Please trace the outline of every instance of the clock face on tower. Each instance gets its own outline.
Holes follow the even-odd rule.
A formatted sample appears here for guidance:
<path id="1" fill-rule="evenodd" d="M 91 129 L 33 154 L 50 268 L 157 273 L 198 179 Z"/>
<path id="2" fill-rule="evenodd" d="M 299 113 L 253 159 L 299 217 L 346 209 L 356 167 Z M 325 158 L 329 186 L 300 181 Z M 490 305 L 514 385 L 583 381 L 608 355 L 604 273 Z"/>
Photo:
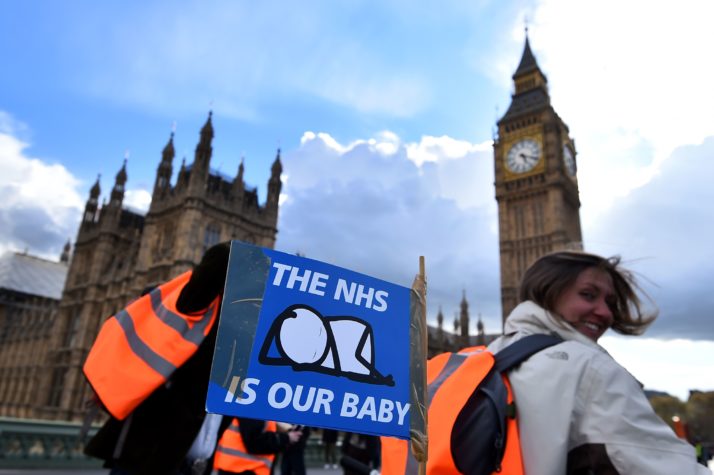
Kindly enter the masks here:
<path id="1" fill-rule="evenodd" d="M 513 173 L 525 173 L 533 169 L 540 159 L 541 155 L 541 151 L 539 143 L 535 140 L 527 138 L 515 142 L 508 151 L 505 158 L 505 164 L 507 169 Z"/>
<path id="2" fill-rule="evenodd" d="M 574 155 L 572 150 L 568 144 L 563 144 L 563 157 L 565 168 L 567 172 L 570 176 L 575 176 L 576 172 L 576 165 Z"/>

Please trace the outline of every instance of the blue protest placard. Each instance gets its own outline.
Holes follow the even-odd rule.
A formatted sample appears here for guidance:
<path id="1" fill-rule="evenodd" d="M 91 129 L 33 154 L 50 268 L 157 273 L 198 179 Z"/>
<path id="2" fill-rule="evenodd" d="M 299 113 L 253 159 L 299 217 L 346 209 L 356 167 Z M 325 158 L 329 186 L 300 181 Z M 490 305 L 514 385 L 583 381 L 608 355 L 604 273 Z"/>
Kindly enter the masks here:
<path id="1" fill-rule="evenodd" d="M 410 289 L 319 261 L 233 241 L 206 404 L 207 411 L 221 414 L 331 428 L 346 431 L 409 438 L 410 420 Z"/>

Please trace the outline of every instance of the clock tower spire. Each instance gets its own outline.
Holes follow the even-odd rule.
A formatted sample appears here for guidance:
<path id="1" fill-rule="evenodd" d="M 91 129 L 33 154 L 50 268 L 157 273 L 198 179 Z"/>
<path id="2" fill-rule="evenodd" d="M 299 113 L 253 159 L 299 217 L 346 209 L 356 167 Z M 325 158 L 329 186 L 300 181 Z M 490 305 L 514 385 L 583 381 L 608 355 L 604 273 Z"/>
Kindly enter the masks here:
<path id="1" fill-rule="evenodd" d="M 495 193 L 498 204 L 502 311 L 504 320 L 519 301 L 517 293 L 522 274 L 533 261 L 544 254 L 563 249 L 582 249 L 582 237 L 579 214 L 580 203 L 575 162 L 575 147 L 568 128 L 552 107 L 548 91 L 547 78 L 538 65 L 526 33 L 525 45 L 519 65 L 513 75 L 514 89 L 510 105 L 503 117 L 497 123 L 498 131 L 494 143 Z"/>

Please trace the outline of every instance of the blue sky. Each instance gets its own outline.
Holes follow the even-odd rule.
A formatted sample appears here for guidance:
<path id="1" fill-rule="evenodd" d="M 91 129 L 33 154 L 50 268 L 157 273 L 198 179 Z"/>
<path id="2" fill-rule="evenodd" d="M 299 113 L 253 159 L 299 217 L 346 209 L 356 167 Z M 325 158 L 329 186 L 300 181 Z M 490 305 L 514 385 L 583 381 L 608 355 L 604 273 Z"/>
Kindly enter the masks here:
<path id="1" fill-rule="evenodd" d="M 645 340 L 606 337 L 604 345 L 648 386 L 686 396 L 686 388 L 714 389 L 714 362 L 712 212 L 714 165 L 713 64 L 709 59 L 714 33 L 709 24 L 714 8 L 710 2 L 580 1 L 319 1 L 106 2 L 30 0 L 3 3 L 0 31 L 0 250 L 24 250 L 55 258 L 68 238 L 73 240 L 89 188 L 100 173 L 103 196 L 107 195 L 128 150 L 126 204 L 145 210 L 162 149 L 175 123 L 176 171 L 183 156 L 191 163 L 200 128 L 211 108 L 215 133 L 212 167 L 233 176 L 243 155 L 248 185 L 257 186 L 262 201 L 277 146 L 283 150 L 284 185 L 277 247 L 409 286 L 420 254 L 427 256 L 430 319 L 441 306 L 449 324 L 465 291 L 473 317 L 482 314 L 488 332 L 500 327 L 497 231 L 491 140 L 495 123 L 509 105 L 513 75 L 524 45 L 524 19 L 528 17 L 530 45 L 548 79 L 552 103 L 576 140 L 585 249 L 602 254 L 620 254 L 642 277 L 662 313 Z M 662 374 L 658 356 L 686 347 L 677 370 Z"/>
<path id="2" fill-rule="evenodd" d="M 448 15 L 440 7 L 410 12 L 405 4 L 352 2 L 262 3 L 259 8 L 246 2 L 185 2 L 179 6 L 171 2 L 105 2 L 77 1 L 62 3 L 28 1 L 5 7 L 13 10 L 2 16 L 3 55 L 11 60 L 13 74 L 3 75 L 4 105 L 18 121 L 31 121 L 34 152 L 41 157 L 57 155 L 86 182 L 95 178 L 96 161 L 105 162 L 104 174 L 113 174 L 125 150 L 130 150 L 130 170 L 136 178 L 152 175 L 155 157 L 176 120 L 178 151 L 191 157 L 199 129 L 209 108 L 215 110 L 217 121 L 214 164 L 233 172 L 242 152 L 250 164 L 247 178 L 262 183 L 267 172 L 258 166 L 273 157 L 278 143 L 285 149 L 296 148 L 304 130 L 328 131 L 336 140 L 347 141 L 387 129 L 407 140 L 418 140 L 422 134 L 488 137 L 497 104 L 505 108 L 508 97 L 498 85 L 474 73 L 480 53 L 476 45 L 496 27 L 486 22 L 477 29 L 472 28 L 477 16 L 505 17 L 509 10 L 486 4 L 482 8 L 445 3 Z M 504 40 L 503 51 L 515 62 L 521 45 L 510 40 L 510 31 L 494 32 Z M 485 107 L 490 114 L 473 114 L 472 110 Z"/>

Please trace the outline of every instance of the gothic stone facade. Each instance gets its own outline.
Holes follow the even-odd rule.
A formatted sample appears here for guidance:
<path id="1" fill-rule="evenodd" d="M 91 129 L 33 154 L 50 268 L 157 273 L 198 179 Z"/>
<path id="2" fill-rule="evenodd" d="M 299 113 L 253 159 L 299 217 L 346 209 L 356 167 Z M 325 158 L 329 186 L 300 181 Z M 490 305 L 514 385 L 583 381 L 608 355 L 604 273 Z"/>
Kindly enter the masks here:
<path id="1" fill-rule="evenodd" d="M 498 136 L 494 141 L 495 193 L 498 204 L 502 311 L 504 321 L 517 303 L 517 293 L 521 277 L 530 264 L 543 254 L 564 249 L 582 249 L 582 237 L 579 213 L 580 204 L 576 168 L 574 140 L 569 136 L 569 129 L 551 106 L 546 77 L 538 66 L 526 38 L 525 48 L 519 65 L 514 75 L 515 92 L 508 110 L 498 123 Z"/>
<path id="2" fill-rule="evenodd" d="M 464 348 L 469 347 L 487 345 L 501 335 L 499 334 L 486 334 L 484 325 L 480 315 L 475 326 L 477 331 L 475 335 L 470 334 L 470 317 L 468 308 L 469 306 L 464 292 L 460 306 L 460 312 L 454 317 L 453 326 L 454 330 L 452 334 L 444 329 L 444 317 L 440 308 L 437 317 L 437 327 L 428 326 L 428 358 L 444 352 L 456 352 Z"/>
<path id="3" fill-rule="evenodd" d="M 35 416 L 36 396 L 35 391 L 43 374 L 48 353 L 48 341 L 57 316 L 62 289 L 68 269 L 69 247 L 68 243 L 59 262 L 47 260 L 24 253 L 8 252 L 0 258 L 0 416 L 26 418 Z"/>
<path id="4" fill-rule="evenodd" d="M 174 186 L 171 182 L 174 154 L 173 133 L 164 149 L 158 168 L 149 211 L 143 216 L 123 207 L 124 187 L 127 181 L 126 162 L 117 175 L 108 203 L 98 206 L 100 192 L 99 179 L 91 190 L 80 226 L 56 321 L 51 335 L 45 375 L 40 381 L 35 417 L 66 420 L 82 418 L 84 402 L 91 397 L 91 391 L 82 374 L 82 365 L 103 321 L 139 295 L 145 288 L 159 284 L 189 269 L 198 262 L 207 248 L 221 241 L 237 239 L 265 247 L 274 247 L 277 231 L 278 207 L 282 168 L 279 149 L 272 167 L 265 204 L 260 206 L 256 189 L 247 189 L 243 179 L 244 166 L 242 162 L 234 179 L 227 179 L 210 169 L 213 133 L 211 114 L 202 128 L 193 163 L 187 166 L 184 159 Z"/>

